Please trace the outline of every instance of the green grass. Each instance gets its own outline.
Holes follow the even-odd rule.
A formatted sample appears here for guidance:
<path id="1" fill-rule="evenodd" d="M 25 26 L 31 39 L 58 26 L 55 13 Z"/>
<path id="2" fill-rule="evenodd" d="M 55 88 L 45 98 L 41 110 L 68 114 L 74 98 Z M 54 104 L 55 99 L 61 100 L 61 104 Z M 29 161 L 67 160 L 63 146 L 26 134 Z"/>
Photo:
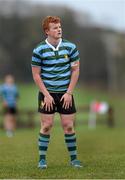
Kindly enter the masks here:
<path id="1" fill-rule="evenodd" d="M 85 163 L 85 167 L 81 169 L 75 169 L 69 166 L 69 159 L 66 147 L 64 143 L 63 132 L 57 121 L 52 131 L 51 140 L 49 146 L 47 159 L 48 161 L 48 168 L 45 170 L 39 170 L 37 167 L 38 159 L 37 138 L 39 129 L 21 130 L 17 130 L 13 138 L 7 138 L 2 130 L 0 141 L 0 178 L 8 179 L 9 178 L 46 178 L 50 179 L 63 178 L 76 179 L 81 178 L 90 179 L 95 179 L 100 178 L 109 179 L 125 178 L 125 145 L 124 141 L 125 137 L 125 133 L 124 129 L 109 129 L 105 127 L 99 127 L 95 130 L 91 130 L 81 125 L 76 127 L 78 147 L 79 159 Z"/>
<path id="2" fill-rule="evenodd" d="M 25 109 L 36 109 L 37 107 L 37 97 L 38 91 L 37 87 L 33 84 L 19 84 L 18 87 L 20 96 L 18 106 L 20 107 L 18 108 Z"/>
<path id="3" fill-rule="evenodd" d="M 37 139 L 39 130 L 38 126 L 34 129 L 17 129 L 14 138 L 7 138 L 4 131 L 0 129 L 0 178 L 2 179 L 15 178 L 13 179 L 21 178 L 25 179 L 26 178 L 36 178 L 57 179 L 61 178 L 74 179 L 117 179 L 125 179 L 125 145 L 124 141 L 125 137 L 124 124 L 124 114 L 125 100 L 124 102 L 125 95 L 114 94 L 104 91 L 100 91 L 96 89 L 91 89 L 79 86 L 75 90 L 74 96 L 76 101 L 76 106 L 82 106 L 90 103 L 94 99 L 101 101 L 106 101 L 114 107 L 115 124 L 115 128 L 107 128 L 106 121 L 106 115 L 99 115 L 97 122 L 97 128 L 93 130 L 88 129 L 87 125 L 88 119 L 88 113 L 84 112 L 78 112 L 76 118 L 76 129 L 78 148 L 79 159 L 85 163 L 85 167 L 81 169 L 75 169 L 69 166 L 69 159 L 66 147 L 64 141 L 63 132 L 60 125 L 59 117 L 60 116 L 56 115 L 54 127 L 52 131 L 51 140 L 49 146 L 47 159 L 48 161 L 48 169 L 42 171 L 37 168 L 38 158 L 38 154 Z M 18 109 L 35 109 L 37 112 L 37 89 L 34 84 L 19 84 L 20 98 L 18 104 Z M 39 116 L 36 116 L 36 120 L 37 124 L 40 124 L 39 120 Z M 2 122 L 2 117 L 0 121 Z"/>

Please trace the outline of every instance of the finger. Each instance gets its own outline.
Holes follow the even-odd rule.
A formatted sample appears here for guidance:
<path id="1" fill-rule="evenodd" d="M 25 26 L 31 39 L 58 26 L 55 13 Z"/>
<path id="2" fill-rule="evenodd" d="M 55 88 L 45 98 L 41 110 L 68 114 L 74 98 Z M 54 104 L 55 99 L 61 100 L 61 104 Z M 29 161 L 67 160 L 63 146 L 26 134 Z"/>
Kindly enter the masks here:
<path id="1" fill-rule="evenodd" d="M 65 104 L 64 109 L 66 109 L 67 105 L 66 101 Z"/>
<path id="2" fill-rule="evenodd" d="M 60 102 L 65 98 L 63 97 L 62 95 Z"/>
<path id="3" fill-rule="evenodd" d="M 70 103 L 67 103 L 67 109 L 69 109 Z"/>
<path id="4" fill-rule="evenodd" d="M 70 103 L 70 107 L 72 107 L 72 100 Z"/>
<path id="5" fill-rule="evenodd" d="M 71 108 L 73 104 L 73 95 L 71 98 Z"/>
<path id="6" fill-rule="evenodd" d="M 45 104 L 45 111 L 47 111 L 47 104 Z"/>
<path id="7" fill-rule="evenodd" d="M 50 107 L 53 111 L 53 103 L 52 104 L 51 102 Z"/>
<path id="8" fill-rule="evenodd" d="M 66 103 L 66 106 L 65 106 L 67 110 L 69 107 L 69 103 Z"/>
<path id="9" fill-rule="evenodd" d="M 67 109 L 67 105 L 66 103 L 64 109 Z"/>
<path id="10" fill-rule="evenodd" d="M 66 102 L 64 100 L 63 105 L 62 107 L 65 108 L 65 106 Z"/>
<path id="11" fill-rule="evenodd" d="M 50 107 L 52 106 L 48 105 L 48 111 L 50 111 Z"/>
<path id="12" fill-rule="evenodd" d="M 54 105 L 55 103 L 54 98 L 52 102 Z"/>
<path id="13" fill-rule="evenodd" d="M 65 102 L 64 110 L 65 109 L 67 109 L 67 102 Z"/>
<path id="14" fill-rule="evenodd" d="M 63 106 L 64 110 L 66 106 L 66 103 L 64 103 Z"/>

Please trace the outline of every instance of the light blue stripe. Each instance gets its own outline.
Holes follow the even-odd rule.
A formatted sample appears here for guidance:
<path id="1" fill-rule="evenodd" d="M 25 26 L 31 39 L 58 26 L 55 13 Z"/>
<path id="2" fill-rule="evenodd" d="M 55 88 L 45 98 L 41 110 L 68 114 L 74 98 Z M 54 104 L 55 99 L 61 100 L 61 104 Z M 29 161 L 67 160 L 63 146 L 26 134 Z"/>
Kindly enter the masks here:
<path id="1" fill-rule="evenodd" d="M 70 155 L 76 155 L 77 153 L 76 149 L 75 151 L 70 151 Z"/>
<path id="2" fill-rule="evenodd" d="M 49 138 L 47 138 L 39 136 L 39 139 L 43 141 L 49 141 Z"/>
<path id="3" fill-rule="evenodd" d="M 46 151 L 39 151 L 39 155 L 46 155 Z"/>
<path id="4" fill-rule="evenodd" d="M 76 135 L 74 135 L 70 137 L 66 137 L 65 135 L 65 139 L 68 140 L 75 139 L 76 137 Z"/>
<path id="5" fill-rule="evenodd" d="M 60 74 L 59 77 L 65 77 L 71 75 L 71 71 L 67 71 L 67 72 Z"/>
<path id="6" fill-rule="evenodd" d="M 44 60 L 42 61 L 44 65 L 45 64 L 53 64 L 51 65 L 55 64 L 64 63 L 69 61 L 69 59 L 67 58 L 59 58 L 61 59 L 56 60 L 58 59 L 50 60 Z"/>
<path id="7" fill-rule="evenodd" d="M 44 146 L 48 147 L 48 143 L 50 142 L 38 142 L 39 147 L 40 146 Z"/>
<path id="8" fill-rule="evenodd" d="M 70 81 L 71 80 L 59 81 L 55 81 L 51 80 L 53 81 L 47 80 L 43 80 L 46 85 L 58 86 L 56 85 L 60 86 L 58 85 L 64 85 L 69 83 Z"/>
<path id="9" fill-rule="evenodd" d="M 48 52 L 42 53 L 42 55 L 45 59 L 47 57 L 48 59 L 50 55 L 51 58 L 51 56 L 55 56 L 55 53 L 52 51 Z"/>
<path id="10" fill-rule="evenodd" d="M 32 56 L 32 61 L 36 62 L 40 62 L 41 64 L 41 60 L 37 58 Z"/>
<path id="11" fill-rule="evenodd" d="M 57 77 L 59 76 L 57 75 L 56 75 L 45 73 L 41 73 L 41 77 L 43 74 L 44 76 L 49 78 L 54 77 L 58 76 Z M 51 72 L 50 71 L 50 73 L 51 73 Z"/>
<path id="12" fill-rule="evenodd" d="M 47 44 L 41 44 L 41 45 L 37 47 L 34 51 L 34 52 L 38 52 L 42 50 L 43 49 L 45 49 L 49 47 Z"/>
<path id="13" fill-rule="evenodd" d="M 68 148 L 69 147 L 73 147 L 76 146 L 76 142 L 71 142 L 73 143 L 67 143 Z"/>
<path id="14" fill-rule="evenodd" d="M 52 70 L 57 71 L 62 71 L 68 69 L 70 66 L 70 64 L 67 64 L 67 66 L 66 64 L 64 68 L 64 66 L 62 67 L 42 67 L 42 69 L 48 71 L 49 72 L 50 71 L 54 71 Z"/>
<path id="15" fill-rule="evenodd" d="M 76 47 L 76 45 L 72 43 L 68 42 L 63 42 L 63 46 L 66 47 L 67 46 L 73 49 L 77 48 Z"/>
<path id="16" fill-rule="evenodd" d="M 59 55 L 66 55 L 67 54 L 68 55 L 69 54 L 68 50 L 64 49 L 66 50 L 59 50 Z"/>
<path id="17" fill-rule="evenodd" d="M 73 58 L 74 58 L 79 55 L 78 51 L 77 51 L 70 57 Z"/>

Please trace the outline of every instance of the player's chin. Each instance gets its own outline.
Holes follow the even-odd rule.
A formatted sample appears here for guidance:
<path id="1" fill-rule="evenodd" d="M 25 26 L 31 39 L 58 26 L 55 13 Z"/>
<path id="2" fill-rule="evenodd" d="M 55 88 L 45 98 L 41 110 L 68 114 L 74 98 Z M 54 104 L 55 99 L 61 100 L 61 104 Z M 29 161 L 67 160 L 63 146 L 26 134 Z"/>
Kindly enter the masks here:
<path id="1" fill-rule="evenodd" d="M 62 34 L 58 34 L 57 37 L 57 38 L 61 38 L 62 36 Z"/>

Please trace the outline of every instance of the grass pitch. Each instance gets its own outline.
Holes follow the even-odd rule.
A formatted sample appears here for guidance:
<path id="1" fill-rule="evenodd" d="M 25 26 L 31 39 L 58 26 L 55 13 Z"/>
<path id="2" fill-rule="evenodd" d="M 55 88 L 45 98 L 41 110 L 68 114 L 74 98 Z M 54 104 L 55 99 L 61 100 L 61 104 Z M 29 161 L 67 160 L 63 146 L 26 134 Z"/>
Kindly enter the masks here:
<path id="1" fill-rule="evenodd" d="M 76 169 L 72 168 L 69 164 L 69 158 L 64 139 L 63 133 L 58 116 L 56 118 L 54 127 L 52 131 L 51 140 L 49 145 L 47 157 L 48 167 L 46 170 L 41 170 L 37 168 L 38 160 L 38 153 L 37 140 L 39 131 L 38 127 L 34 129 L 20 129 L 16 130 L 14 138 L 7 138 L 4 131 L 0 129 L 0 178 L 3 179 L 24 179 L 28 178 L 35 179 L 80 179 L 125 179 L 125 134 L 124 127 L 125 129 L 124 118 L 124 111 L 125 103 L 124 98 L 125 96 L 106 92 L 99 91 L 91 89 L 87 89 L 83 87 L 77 87 L 74 94 L 76 102 L 76 107 L 83 105 L 88 104 L 94 99 L 101 101 L 106 101 L 113 106 L 115 114 L 114 113 L 115 121 L 115 127 L 111 129 L 107 127 L 105 119 L 102 115 L 97 123 L 97 128 L 93 130 L 88 129 L 87 124 L 88 114 L 84 112 L 77 114 L 76 129 L 78 149 L 78 159 L 86 165 L 81 169 Z M 19 85 L 20 99 L 18 105 L 19 109 L 37 109 L 37 88 L 32 84 L 23 85 Z M 39 117 L 36 117 L 37 125 L 39 124 Z M 2 117 L 0 117 L 0 121 L 2 124 Z M 104 123 L 98 123 L 99 121 Z"/>
<path id="2" fill-rule="evenodd" d="M 107 129 L 107 127 L 99 127 L 95 130 L 90 130 L 86 127 L 77 125 L 76 130 L 77 136 L 78 152 L 78 156 L 81 161 L 85 163 L 85 167 L 78 169 L 72 168 L 69 164 L 69 158 L 67 150 L 65 145 L 63 136 L 63 132 L 57 121 L 52 131 L 51 140 L 49 145 L 47 157 L 48 167 L 46 170 L 41 170 L 37 168 L 38 160 L 38 153 L 37 140 L 39 129 L 21 130 L 17 130 L 13 138 L 8 138 L 5 136 L 5 132 L 1 131 L 0 144 L 0 178 L 6 179 L 11 178 L 17 179 L 18 178 L 29 178 L 36 179 L 34 178 L 47 179 L 80 179 L 78 178 L 87 179 L 119 179 L 125 179 L 125 145 L 124 141 L 125 137 L 125 133 L 124 129 Z"/>

